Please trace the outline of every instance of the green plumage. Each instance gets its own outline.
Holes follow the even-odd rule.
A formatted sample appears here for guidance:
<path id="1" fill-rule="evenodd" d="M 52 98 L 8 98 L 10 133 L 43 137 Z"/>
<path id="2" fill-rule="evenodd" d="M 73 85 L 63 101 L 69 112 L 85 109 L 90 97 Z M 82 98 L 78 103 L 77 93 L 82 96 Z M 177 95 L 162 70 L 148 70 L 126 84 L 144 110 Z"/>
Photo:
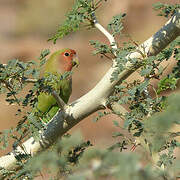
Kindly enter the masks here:
<path id="1" fill-rule="evenodd" d="M 67 71 L 65 71 L 64 66 L 61 65 L 67 61 L 72 62 L 72 57 L 66 57 L 62 55 L 63 52 L 70 51 L 69 49 L 62 49 L 64 50 L 55 51 L 57 52 L 53 53 L 47 61 L 46 66 L 45 64 L 44 75 L 45 79 L 48 79 L 48 77 L 52 76 L 54 77 L 53 80 L 45 82 L 46 83 L 44 84 L 49 86 L 58 93 L 62 100 L 66 103 L 67 103 L 71 94 L 72 90 L 72 81 L 71 77 L 65 78 L 67 79 L 62 79 L 62 74 Z M 55 115 L 59 108 L 57 104 L 56 99 L 50 94 L 46 92 L 41 92 L 39 96 L 38 97 L 38 101 L 36 109 L 36 112 L 38 112 L 43 116 L 41 116 L 43 121 L 46 122 L 47 122 Z M 71 65 L 70 62 L 69 65 Z"/>

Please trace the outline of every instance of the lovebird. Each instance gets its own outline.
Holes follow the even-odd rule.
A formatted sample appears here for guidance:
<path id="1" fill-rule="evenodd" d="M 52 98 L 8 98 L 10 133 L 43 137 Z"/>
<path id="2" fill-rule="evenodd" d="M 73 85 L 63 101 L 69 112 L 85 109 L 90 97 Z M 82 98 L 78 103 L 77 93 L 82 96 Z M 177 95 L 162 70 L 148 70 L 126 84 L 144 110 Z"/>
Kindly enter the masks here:
<path id="1" fill-rule="evenodd" d="M 73 67 L 78 67 L 79 63 L 75 50 L 74 50 L 68 48 L 60 50 L 59 50 L 55 52 L 50 56 L 45 65 L 43 76 L 47 79 L 51 76 L 55 77 L 55 81 L 54 78 L 52 81 L 48 81 L 46 85 L 49 85 L 60 97 L 63 101 L 67 104 L 68 101 L 72 91 L 72 77 L 70 74 L 67 78 L 62 78 L 62 75 L 67 72 L 71 72 Z M 41 113 L 41 115 L 46 114 L 47 116 L 41 119 L 45 122 L 47 122 L 55 115 L 59 108 L 55 98 L 49 93 L 45 92 L 40 92 L 40 93 L 37 98 L 37 102 L 36 111 L 37 113 L 37 111 Z"/>

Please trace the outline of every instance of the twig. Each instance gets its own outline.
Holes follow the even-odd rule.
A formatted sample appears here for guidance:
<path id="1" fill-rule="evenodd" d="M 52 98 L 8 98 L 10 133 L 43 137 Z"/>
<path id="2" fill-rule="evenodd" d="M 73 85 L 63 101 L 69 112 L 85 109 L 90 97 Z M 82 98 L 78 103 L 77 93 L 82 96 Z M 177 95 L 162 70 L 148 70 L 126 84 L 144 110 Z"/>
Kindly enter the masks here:
<path id="1" fill-rule="evenodd" d="M 56 100 L 59 107 L 62 111 L 64 111 L 64 107 L 67 105 L 65 103 L 56 92 L 57 91 L 53 91 L 52 94 L 53 96 Z"/>
<path id="2" fill-rule="evenodd" d="M 52 94 L 53 96 L 56 100 L 58 105 L 61 110 L 64 110 L 64 108 L 66 104 L 65 103 L 56 92 L 57 91 L 53 91 Z M 37 79 L 27 79 L 23 80 L 24 82 L 33 83 L 37 82 Z"/>
<path id="3" fill-rule="evenodd" d="M 98 22 L 96 18 L 95 14 L 93 11 L 92 16 L 93 22 L 95 27 L 105 35 L 109 41 L 112 47 L 112 48 L 117 49 L 117 47 L 114 37 L 111 35 L 113 34 L 111 34 L 99 23 Z"/>
<path id="4" fill-rule="evenodd" d="M 16 101 L 18 105 L 20 105 L 19 101 L 15 94 L 13 93 L 12 93 L 13 89 L 10 84 L 5 81 L 1 81 L 5 84 L 5 87 L 9 90 L 10 94 L 11 92 L 13 96 Z"/>
<path id="5" fill-rule="evenodd" d="M 29 83 L 34 83 L 38 81 L 37 79 L 33 79 L 27 78 L 29 79 L 23 79 L 22 77 L 22 81 Z"/>

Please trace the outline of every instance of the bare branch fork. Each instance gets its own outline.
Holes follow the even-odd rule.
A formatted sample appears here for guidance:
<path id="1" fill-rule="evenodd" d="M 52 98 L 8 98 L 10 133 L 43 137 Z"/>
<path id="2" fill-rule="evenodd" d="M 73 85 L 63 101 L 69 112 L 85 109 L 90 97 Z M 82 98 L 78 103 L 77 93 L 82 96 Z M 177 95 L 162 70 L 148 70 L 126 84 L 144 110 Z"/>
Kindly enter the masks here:
<path id="1" fill-rule="evenodd" d="M 115 61 L 104 76 L 94 88 L 85 95 L 66 106 L 64 106 L 64 111 L 59 111 L 52 119 L 48 124 L 46 129 L 41 134 L 41 140 L 35 141 L 32 137 L 23 143 L 23 150 L 21 147 L 17 147 L 17 149 L 10 153 L 4 156 L 0 157 L 0 167 L 5 169 L 12 170 L 18 168 L 16 155 L 20 154 L 24 154 L 26 153 L 32 155 L 36 153 L 45 149 L 56 141 L 58 137 L 60 137 L 86 117 L 95 112 L 106 107 L 106 103 L 108 98 L 114 90 L 115 85 L 119 84 L 136 70 L 129 61 L 126 65 L 127 68 L 120 73 L 118 77 L 118 80 L 111 82 L 112 73 L 116 70 Z M 180 10 L 157 32 L 137 48 L 141 51 L 144 51 L 147 56 L 156 55 L 178 36 L 180 35 Z M 95 27 L 107 37 L 112 45 L 114 45 L 114 40 L 113 36 L 104 29 L 96 20 L 94 23 Z M 128 55 L 127 58 L 142 58 L 141 53 L 135 52 Z M 66 119 L 67 125 L 63 127 L 64 119 Z M 116 105 L 111 108 L 117 109 Z M 1 178 L 3 170 L 0 174 Z M 117 48 L 115 45 L 113 48 Z"/>

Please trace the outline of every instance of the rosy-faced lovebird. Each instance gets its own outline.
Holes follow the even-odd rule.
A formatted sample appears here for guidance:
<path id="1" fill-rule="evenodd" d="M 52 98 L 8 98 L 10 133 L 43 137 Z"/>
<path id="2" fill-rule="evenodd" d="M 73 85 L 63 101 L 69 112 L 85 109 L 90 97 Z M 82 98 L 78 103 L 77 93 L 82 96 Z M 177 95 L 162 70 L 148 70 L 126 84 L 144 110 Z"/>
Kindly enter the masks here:
<path id="1" fill-rule="evenodd" d="M 67 78 L 62 78 L 63 74 L 66 73 L 71 72 L 73 67 L 78 65 L 79 64 L 78 59 L 74 50 L 66 48 L 66 49 L 59 50 L 53 53 L 47 61 L 45 65 L 43 77 L 47 78 L 51 76 L 57 77 L 52 82 L 48 82 L 47 85 L 50 85 L 52 88 L 60 97 L 65 103 L 67 103 L 71 94 L 72 90 L 72 78 L 70 74 Z M 59 108 L 55 98 L 49 93 L 45 92 L 42 92 L 38 95 L 37 100 L 38 100 L 36 110 L 42 114 L 47 114 L 46 118 L 42 118 L 43 122 L 48 122 L 55 114 L 58 110 Z"/>

